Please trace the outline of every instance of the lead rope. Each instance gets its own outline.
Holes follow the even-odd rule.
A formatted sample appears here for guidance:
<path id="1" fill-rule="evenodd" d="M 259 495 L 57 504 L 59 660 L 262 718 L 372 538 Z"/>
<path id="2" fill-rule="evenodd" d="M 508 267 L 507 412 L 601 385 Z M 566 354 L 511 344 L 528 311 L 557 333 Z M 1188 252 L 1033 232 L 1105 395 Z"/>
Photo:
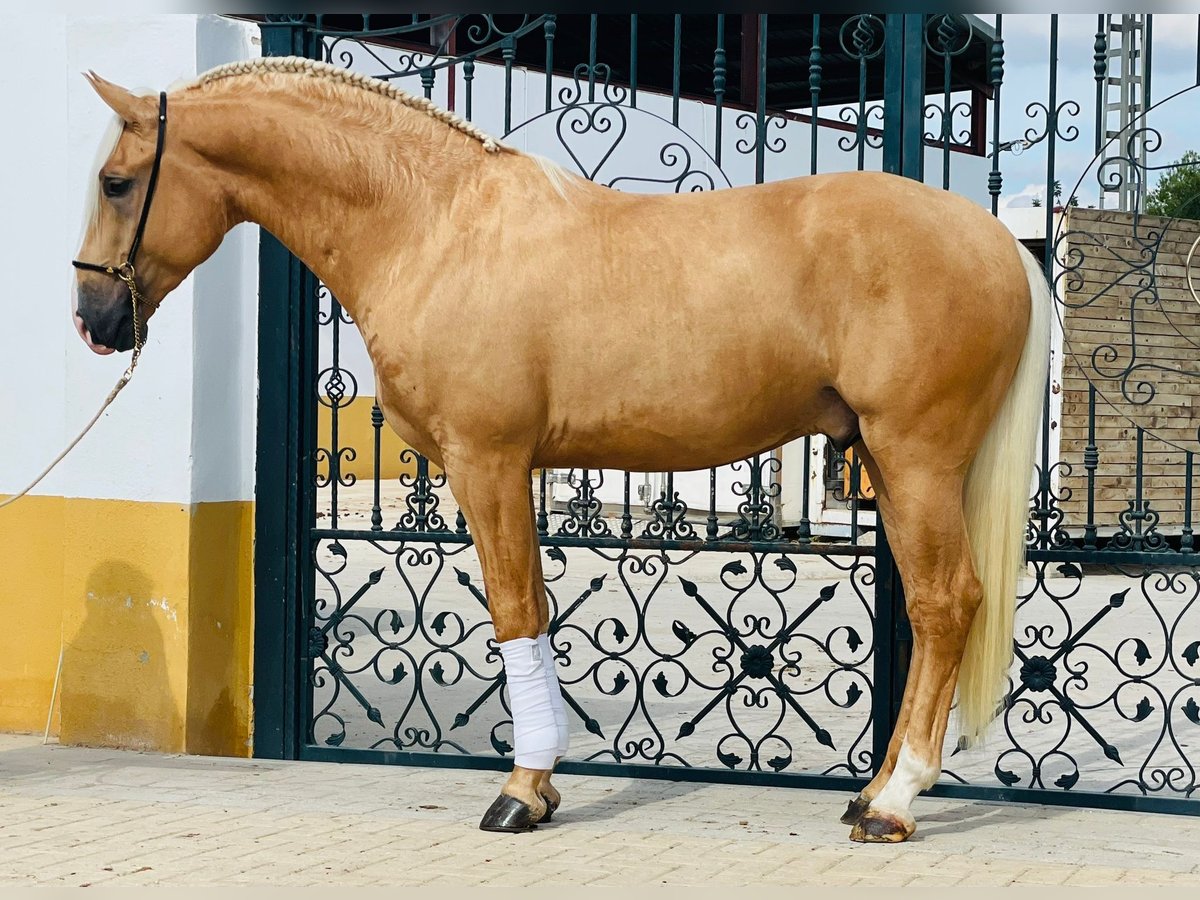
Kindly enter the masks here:
<path id="1" fill-rule="evenodd" d="M 119 278 L 126 284 L 130 291 L 133 315 L 134 346 L 132 356 L 129 364 L 96 413 L 79 433 L 52 462 L 25 487 L 14 495 L 0 501 L 0 509 L 23 497 L 39 484 L 75 447 L 93 427 L 125 386 L 129 383 L 136 368 L 144 345 L 142 338 L 138 307 L 143 298 L 137 286 L 133 267 L 127 263 L 118 268 L 107 267 L 105 271 Z"/>

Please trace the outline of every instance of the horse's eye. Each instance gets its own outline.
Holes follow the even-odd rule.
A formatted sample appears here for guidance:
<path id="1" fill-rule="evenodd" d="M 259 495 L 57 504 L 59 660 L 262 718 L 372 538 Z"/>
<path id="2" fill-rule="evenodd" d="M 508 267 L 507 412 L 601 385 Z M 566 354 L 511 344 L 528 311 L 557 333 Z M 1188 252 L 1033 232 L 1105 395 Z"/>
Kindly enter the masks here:
<path id="1" fill-rule="evenodd" d="M 133 183 L 131 179 L 116 177 L 105 177 L 102 183 L 103 193 L 108 198 L 118 198 L 123 196 L 128 193 Z"/>

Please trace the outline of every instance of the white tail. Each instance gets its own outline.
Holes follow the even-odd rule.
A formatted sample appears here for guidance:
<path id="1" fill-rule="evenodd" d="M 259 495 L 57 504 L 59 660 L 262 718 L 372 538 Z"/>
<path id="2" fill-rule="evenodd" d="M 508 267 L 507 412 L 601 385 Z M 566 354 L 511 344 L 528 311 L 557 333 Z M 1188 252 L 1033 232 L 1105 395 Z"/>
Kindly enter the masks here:
<path id="1" fill-rule="evenodd" d="M 969 634 L 958 680 L 957 716 L 960 732 L 968 746 L 983 736 L 1001 701 L 1011 660 L 1018 572 L 1024 561 L 1024 545 L 1030 493 L 1049 359 L 1051 295 L 1041 266 L 1027 249 L 1018 244 L 1030 288 L 1031 302 L 1029 327 L 1019 364 L 1007 394 L 969 470 L 964 493 L 965 521 L 977 575 L 983 587 L 983 599 Z"/>

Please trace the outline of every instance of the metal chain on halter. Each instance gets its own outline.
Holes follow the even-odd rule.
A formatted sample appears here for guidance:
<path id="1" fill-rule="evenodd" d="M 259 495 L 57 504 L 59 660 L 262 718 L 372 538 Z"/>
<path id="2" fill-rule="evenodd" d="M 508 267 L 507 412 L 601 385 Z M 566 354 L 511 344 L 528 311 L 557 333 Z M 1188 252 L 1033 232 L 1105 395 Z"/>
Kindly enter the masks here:
<path id="1" fill-rule="evenodd" d="M 139 361 L 144 344 L 139 313 L 139 304 L 145 300 L 136 284 L 134 267 L 127 263 L 118 268 L 108 268 L 109 273 L 118 278 L 128 286 L 131 296 L 134 343 L 133 352 L 129 364 L 98 410 L 81 431 L 50 464 L 45 467 L 32 481 L 16 494 L 0 501 L 0 509 L 24 497 L 35 487 L 66 457 L 91 429 L 131 379 Z"/>
<path id="2" fill-rule="evenodd" d="M 118 384 L 114 389 L 113 397 L 129 381 L 140 357 L 144 342 L 142 338 L 139 305 L 145 301 L 137 285 L 136 278 L 136 271 L 131 263 L 127 262 L 111 272 L 118 278 L 125 283 L 130 293 L 132 310 L 132 325 L 134 341 L 133 351 L 130 363 Z"/>

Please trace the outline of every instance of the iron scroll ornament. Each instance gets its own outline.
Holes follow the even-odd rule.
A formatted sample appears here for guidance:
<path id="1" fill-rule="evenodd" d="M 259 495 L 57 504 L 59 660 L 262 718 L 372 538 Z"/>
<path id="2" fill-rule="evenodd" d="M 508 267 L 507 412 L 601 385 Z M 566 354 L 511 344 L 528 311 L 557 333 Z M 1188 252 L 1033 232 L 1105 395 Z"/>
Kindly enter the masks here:
<path id="1" fill-rule="evenodd" d="M 1075 219 L 1102 214 L 1071 208 L 1056 224 L 1053 246 L 1054 268 L 1051 285 L 1067 358 L 1113 410 L 1143 432 L 1181 451 L 1200 451 L 1200 427 L 1183 437 L 1165 432 L 1158 423 L 1169 383 L 1200 389 L 1200 308 L 1189 289 L 1197 281 L 1200 258 L 1189 252 L 1197 237 L 1193 228 L 1181 227 L 1181 218 L 1146 217 L 1140 201 L 1132 214 L 1132 234 L 1127 242 L 1107 239 L 1103 234 L 1077 226 Z M 1200 85 L 1192 85 L 1154 104 L 1103 144 L 1067 195 L 1073 198 L 1092 176 L 1102 190 L 1115 190 L 1132 181 L 1138 185 L 1137 197 L 1144 198 L 1151 174 L 1178 168 L 1179 164 L 1158 165 L 1141 161 L 1141 148 L 1149 158 L 1162 149 L 1162 134 L 1147 124 L 1149 114 L 1189 94 L 1193 102 L 1200 100 Z M 1068 316 L 1072 310 L 1081 316 L 1104 307 L 1117 308 L 1118 318 L 1106 318 L 1112 334 L 1089 349 L 1073 338 Z M 1155 332 L 1183 345 L 1191 359 L 1157 359 L 1151 337 Z M 1166 271 L 1176 256 L 1183 267 L 1179 274 Z M 1162 294 L 1168 286 L 1186 299 L 1177 301 Z"/>
<path id="2" fill-rule="evenodd" d="M 440 14 L 405 25 L 386 29 L 340 30 L 317 28 L 313 32 L 322 39 L 322 54 L 326 61 L 344 68 L 353 68 L 357 62 L 371 61 L 384 70 L 373 76 L 386 81 L 416 75 L 430 85 L 439 70 L 451 70 L 462 62 L 497 52 L 510 53 L 519 39 L 544 27 L 549 15 L 513 14 L 514 22 L 506 24 L 498 21 L 495 14 L 471 13 Z M 382 44 L 370 42 L 382 37 L 422 39 L 434 34 L 434 41 L 429 50 L 385 50 Z M 465 45 L 451 51 L 451 36 L 465 39 Z"/>
<path id="3" fill-rule="evenodd" d="M 531 149 L 589 180 L 613 188 L 646 192 L 695 192 L 731 186 L 731 182 L 705 148 L 670 121 L 649 111 L 608 101 L 571 103 L 533 117 L 508 132 L 503 138 L 510 143 L 515 136 L 525 137 Z M 655 153 L 659 173 L 642 175 L 631 173 L 648 169 L 643 148 L 660 142 Z M 655 134 L 660 136 L 648 143 L 630 138 Z"/>

